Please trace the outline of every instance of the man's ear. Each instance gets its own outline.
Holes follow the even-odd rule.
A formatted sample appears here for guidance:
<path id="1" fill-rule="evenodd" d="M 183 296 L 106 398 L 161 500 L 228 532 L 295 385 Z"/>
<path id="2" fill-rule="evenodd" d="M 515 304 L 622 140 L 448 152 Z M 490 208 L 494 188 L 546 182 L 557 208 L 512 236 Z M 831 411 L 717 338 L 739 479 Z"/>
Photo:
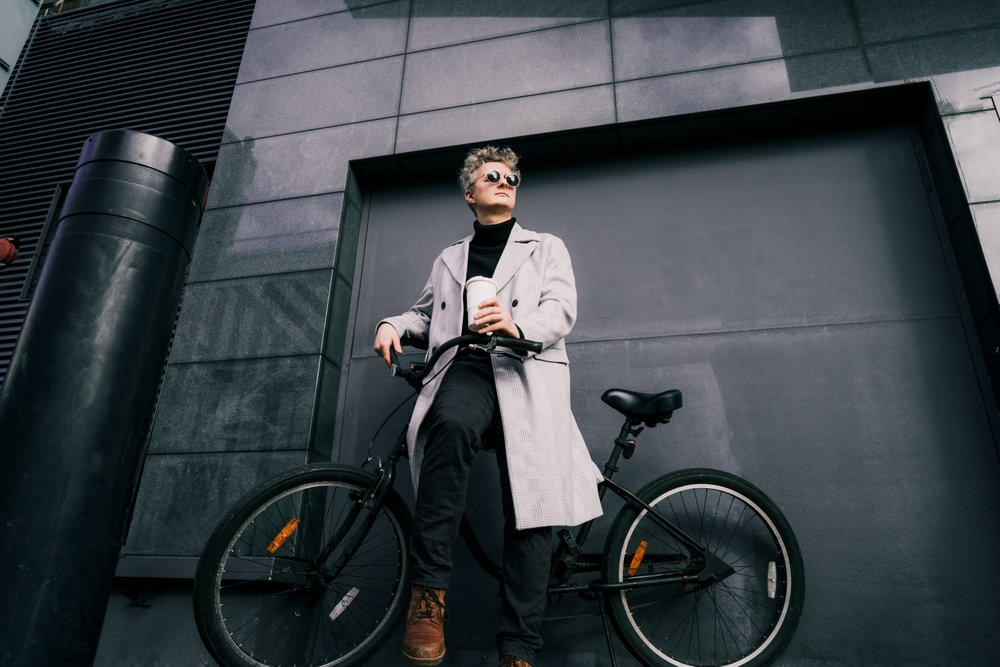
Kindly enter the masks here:
<path id="1" fill-rule="evenodd" d="M 470 204 L 474 205 L 476 202 L 471 190 L 466 190 L 464 194 L 466 201 Z"/>

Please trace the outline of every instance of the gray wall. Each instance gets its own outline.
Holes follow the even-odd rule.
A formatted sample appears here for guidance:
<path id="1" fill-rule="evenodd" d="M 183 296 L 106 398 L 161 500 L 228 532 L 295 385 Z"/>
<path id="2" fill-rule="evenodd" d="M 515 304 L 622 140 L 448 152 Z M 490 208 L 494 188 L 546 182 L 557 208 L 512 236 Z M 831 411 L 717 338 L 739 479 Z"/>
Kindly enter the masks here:
<path id="1" fill-rule="evenodd" d="M 1000 658 L 989 637 L 1000 621 L 993 602 L 1000 578 L 989 574 L 943 615 L 941 600 L 964 585 L 965 574 L 950 574 L 955 544 L 962 543 L 969 561 L 989 560 L 1000 547 L 1000 467 L 966 329 L 970 316 L 950 260 L 940 208 L 924 188 L 915 127 L 898 126 L 693 148 L 532 169 L 518 192 L 518 219 L 527 227 L 558 234 L 573 256 L 579 297 L 579 321 L 567 341 L 573 379 L 573 408 L 594 461 L 605 462 L 621 418 L 598 398 L 610 386 L 655 391 L 680 387 L 686 399 L 670 426 L 643 433 L 635 459 L 622 463 L 618 480 L 635 489 L 665 472 L 686 467 L 715 467 L 741 475 L 759 485 L 779 504 L 797 533 L 807 570 L 808 590 L 800 629 L 780 664 L 799 664 L 816 654 L 833 663 L 987 664 Z M 439 249 L 467 231 L 470 218 L 453 182 L 374 187 L 366 207 L 365 242 L 338 460 L 357 463 L 383 417 L 410 392 L 370 353 L 371 333 L 380 318 L 411 306 Z M 482 576 L 461 560 L 449 594 L 453 645 L 465 650 L 489 645 L 490 623 L 499 613 L 495 585 L 468 586 Z M 565 664 L 573 653 L 602 654 L 604 642 L 597 619 L 547 622 L 546 663 Z M 478 524 L 495 548 L 501 532 L 495 464 L 484 454 L 469 489 Z M 568 616 L 593 610 L 570 598 L 549 609 L 549 616 Z M 590 549 L 600 549 L 616 505 L 611 502 L 605 519 L 596 524 Z M 398 416 L 375 451 L 384 451 L 406 418 Z M 400 249 L 418 217 L 422 234 Z M 392 645 L 381 656 L 389 662 L 397 648 Z"/>
<path id="2" fill-rule="evenodd" d="M 360 227 L 361 190 L 347 178 L 351 160 L 555 131 L 577 129 L 822 95 L 905 81 L 930 80 L 944 123 L 929 145 L 932 169 L 955 155 L 959 196 L 941 200 L 946 223 L 976 257 L 981 239 L 984 262 L 968 276 L 988 295 L 1000 268 L 1000 124 L 992 96 L 1000 91 L 1000 5 L 989 0 L 848 1 L 844 0 L 513 2 L 492 4 L 422 0 L 377 3 L 358 0 L 259 0 L 247 45 L 167 372 L 127 549 L 129 557 L 195 556 L 219 515 L 246 490 L 279 469 L 329 455 L 341 424 L 330 421 L 346 398 L 338 394 L 341 342 L 335 335 L 349 303 L 354 274 L 347 258 L 334 271 L 339 237 Z M 1000 340 L 995 308 L 987 298 L 972 319 L 983 341 Z"/>

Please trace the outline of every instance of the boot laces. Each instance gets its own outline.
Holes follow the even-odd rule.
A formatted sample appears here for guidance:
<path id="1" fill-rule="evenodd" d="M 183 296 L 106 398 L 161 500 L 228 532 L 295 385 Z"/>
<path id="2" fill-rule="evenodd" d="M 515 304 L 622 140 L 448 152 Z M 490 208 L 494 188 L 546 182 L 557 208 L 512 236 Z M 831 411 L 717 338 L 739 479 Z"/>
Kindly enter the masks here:
<path id="1" fill-rule="evenodd" d="M 441 621 L 445 620 L 446 611 L 442 615 L 443 605 L 431 589 L 421 587 L 416 594 L 418 598 L 414 615 L 414 620 L 423 618 L 434 619 L 436 615 Z"/>

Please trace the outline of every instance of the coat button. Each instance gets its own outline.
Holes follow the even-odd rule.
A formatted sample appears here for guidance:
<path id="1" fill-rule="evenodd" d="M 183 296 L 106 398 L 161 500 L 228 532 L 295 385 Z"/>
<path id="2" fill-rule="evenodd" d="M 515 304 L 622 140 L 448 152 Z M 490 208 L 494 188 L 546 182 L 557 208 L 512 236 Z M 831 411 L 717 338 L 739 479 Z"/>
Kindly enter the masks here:
<path id="1" fill-rule="evenodd" d="M 441 304 L 441 309 L 444 310 L 446 306 L 446 302 L 442 301 Z"/>
<path id="2" fill-rule="evenodd" d="M 437 349 L 438 349 L 437 346 L 433 346 L 431 350 L 432 354 L 435 353 L 436 353 Z"/>
<path id="3" fill-rule="evenodd" d="M 516 307 L 518 304 L 518 300 L 516 299 L 514 299 L 511 305 L 512 307 Z"/>

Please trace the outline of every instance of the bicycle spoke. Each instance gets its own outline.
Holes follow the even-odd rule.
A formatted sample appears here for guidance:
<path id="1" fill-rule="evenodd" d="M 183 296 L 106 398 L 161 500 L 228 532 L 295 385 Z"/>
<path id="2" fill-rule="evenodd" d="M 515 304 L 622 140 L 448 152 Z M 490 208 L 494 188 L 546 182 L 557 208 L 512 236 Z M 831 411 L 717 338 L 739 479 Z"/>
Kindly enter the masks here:
<path id="1" fill-rule="evenodd" d="M 790 603 L 789 593 L 800 590 L 791 586 L 786 539 L 776 534 L 784 520 L 771 501 L 741 480 L 725 473 L 697 470 L 664 476 L 662 485 L 646 487 L 656 495 L 643 497 L 657 512 L 733 569 L 722 581 L 655 586 L 636 589 L 612 598 L 611 610 L 627 646 L 646 664 L 670 663 L 693 667 L 742 664 L 751 655 L 755 656 L 744 667 L 758 667 L 773 660 L 776 651 L 760 651 L 765 645 L 780 648 L 787 642 L 797 620 L 798 609 L 789 623 L 777 623 Z M 639 564 L 642 575 L 695 574 L 703 567 L 703 559 L 692 553 L 645 512 L 636 509 L 630 516 L 626 508 L 612 530 L 615 569 L 606 575 L 612 580 L 624 581 L 639 542 L 646 541 L 645 553 Z M 769 595 L 769 565 L 775 563 L 778 591 Z M 729 485 L 749 487 L 748 496 L 730 490 Z"/>
<path id="2" fill-rule="evenodd" d="M 328 562 L 329 567 L 359 535 L 357 531 L 368 520 L 374 520 L 336 579 L 328 568 L 314 566 L 315 559 L 333 535 L 337 534 L 355 506 L 346 494 L 368 486 L 366 474 L 339 467 L 306 466 L 303 474 L 316 480 L 289 484 L 269 498 L 264 491 L 260 501 L 251 501 L 241 519 L 234 513 L 228 538 L 212 537 L 209 543 L 220 543 L 215 569 L 196 576 L 196 608 L 203 609 L 206 598 L 213 608 L 199 617 L 199 629 L 214 625 L 214 651 L 234 655 L 234 664 L 292 665 L 313 666 L 347 658 L 353 654 L 366 657 L 382 643 L 369 641 L 376 632 L 384 639 L 405 610 L 401 603 L 405 589 L 408 539 L 397 518 L 402 504 L 392 491 L 376 517 L 362 512 L 349 527 Z M 280 536 L 278 550 L 273 555 L 266 549 Z M 363 483 L 344 483 L 339 479 L 358 479 Z"/>

